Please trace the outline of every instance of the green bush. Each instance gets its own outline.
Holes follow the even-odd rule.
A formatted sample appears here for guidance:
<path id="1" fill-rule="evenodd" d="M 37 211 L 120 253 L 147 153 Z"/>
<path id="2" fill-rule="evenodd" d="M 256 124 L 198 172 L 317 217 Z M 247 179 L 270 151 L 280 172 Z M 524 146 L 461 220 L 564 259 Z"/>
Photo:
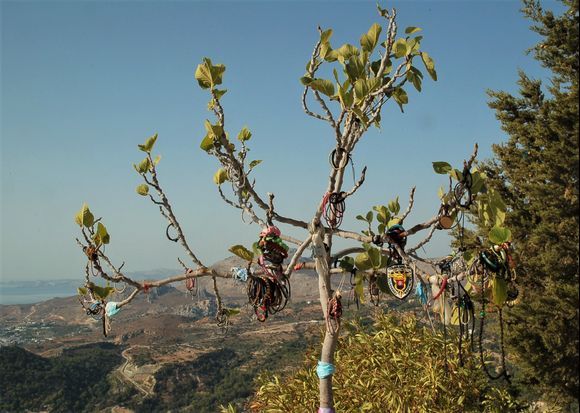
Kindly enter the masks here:
<path id="1" fill-rule="evenodd" d="M 479 367 L 477 354 L 468 352 L 469 343 L 465 343 L 463 368 L 459 366 L 457 342 L 452 334 L 447 339 L 447 357 L 444 350 L 444 339 L 442 333 L 435 333 L 429 328 L 418 323 L 414 316 L 408 314 L 396 315 L 379 315 L 371 327 L 363 327 L 358 323 L 344 324 L 345 334 L 340 338 L 335 363 L 337 367 L 333 382 L 336 411 L 343 412 L 467 412 L 515 412 L 523 409 L 507 391 L 491 387 Z M 259 388 L 249 406 L 252 412 L 279 413 L 316 411 L 318 404 L 318 379 L 315 370 L 318 355 L 313 353 L 308 358 L 303 367 L 287 378 L 271 373 L 263 373 L 258 380 Z"/>

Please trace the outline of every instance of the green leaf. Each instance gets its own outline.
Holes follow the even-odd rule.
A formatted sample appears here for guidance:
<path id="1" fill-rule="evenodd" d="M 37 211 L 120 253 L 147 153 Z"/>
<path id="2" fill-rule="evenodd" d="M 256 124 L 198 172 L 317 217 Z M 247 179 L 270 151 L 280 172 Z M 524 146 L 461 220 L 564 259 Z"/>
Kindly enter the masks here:
<path id="1" fill-rule="evenodd" d="M 241 130 L 237 136 L 237 139 L 242 142 L 248 141 L 252 136 L 252 134 L 249 129 L 245 126 L 241 129 Z"/>
<path id="2" fill-rule="evenodd" d="M 452 169 L 451 165 L 449 163 L 442 161 L 438 161 L 436 162 L 432 162 L 433 168 L 434 171 L 438 174 L 448 174 Z"/>
<path id="3" fill-rule="evenodd" d="M 218 99 L 219 99 L 224 96 L 227 92 L 227 89 L 219 90 L 221 89 L 214 89 L 215 98 Z"/>
<path id="4" fill-rule="evenodd" d="M 371 248 L 367 251 L 367 255 L 369 256 L 372 268 L 378 269 L 381 268 L 381 263 L 382 263 L 380 250 L 376 248 Z"/>
<path id="5" fill-rule="evenodd" d="M 407 42 L 404 38 L 399 38 L 394 44 L 393 46 L 393 50 L 396 58 L 400 58 L 406 56 L 407 52 Z"/>
<path id="6" fill-rule="evenodd" d="M 372 211 L 368 211 L 366 215 L 366 221 L 369 223 L 371 223 L 373 219 L 373 213 Z"/>
<path id="7" fill-rule="evenodd" d="M 354 88 L 356 100 L 359 102 L 364 100 L 368 95 L 376 90 L 381 85 L 381 80 L 377 78 L 373 78 L 369 79 L 360 79 L 355 82 Z"/>
<path id="8" fill-rule="evenodd" d="M 82 287 L 78 287 L 77 289 L 77 293 L 80 295 L 84 296 L 84 295 L 88 294 L 88 290 L 86 288 Z"/>
<path id="9" fill-rule="evenodd" d="M 359 52 L 357 48 L 353 45 L 349 44 L 344 44 L 338 49 L 336 51 L 339 57 L 341 57 L 345 60 L 349 59 L 354 56 L 357 56 Z"/>
<path id="10" fill-rule="evenodd" d="M 325 43 L 329 41 L 333 33 L 333 30 L 331 29 L 327 29 L 321 33 L 320 40 L 321 43 Z"/>
<path id="11" fill-rule="evenodd" d="M 497 191 L 491 190 L 492 191 L 488 191 L 489 204 L 492 210 L 497 210 L 506 211 L 507 208 L 501 196 Z"/>
<path id="12" fill-rule="evenodd" d="M 98 245 L 105 244 L 109 244 L 110 240 L 110 236 L 107 231 L 105 226 L 100 222 L 97 225 L 97 229 L 93 237 L 94 242 Z"/>
<path id="13" fill-rule="evenodd" d="M 137 165 L 136 170 L 141 174 L 148 173 L 151 167 L 151 164 L 148 157 L 146 157 Z"/>
<path id="14" fill-rule="evenodd" d="M 416 74 L 415 72 L 410 70 L 411 71 L 408 71 L 406 76 L 408 81 L 410 81 L 418 92 L 421 92 L 422 88 L 422 81 L 421 77 Z"/>
<path id="15" fill-rule="evenodd" d="M 346 256 L 339 260 L 339 264 L 340 268 L 344 269 L 345 271 L 350 272 L 354 269 L 355 264 L 353 258 L 348 256 Z"/>
<path id="16" fill-rule="evenodd" d="M 208 120 L 204 121 L 204 126 L 209 135 L 213 137 L 218 139 L 222 136 L 224 131 L 222 126 L 218 124 L 213 124 Z"/>
<path id="17" fill-rule="evenodd" d="M 511 232 L 508 228 L 502 227 L 494 226 L 490 231 L 488 235 L 490 241 L 495 244 L 501 244 L 505 242 L 511 241 L 511 236 L 512 236 Z"/>
<path id="18" fill-rule="evenodd" d="M 161 158 L 161 155 L 157 155 L 153 162 L 154 165 L 156 165 L 160 162 Z"/>
<path id="19" fill-rule="evenodd" d="M 367 222 L 368 222 L 366 218 L 361 215 L 357 215 L 355 218 L 362 221 Z"/>
<path id="20" fill-rule="evenodd" d="M 362 123 L 364 127 L 366 127 L 368 123 L 368 117 L 363 113 L 359 107 L 354 107 L 353 106 L 352 111 L 355 115 L 357 115 L 358 120 Z"/>
<path id="21" fill-rule="evenodd" d="M 143 196 L 147 196 L 149 192 L 149 186 L 146 184 L 141 184 L 136 187 L 136 191 L 139 195 Z"/>
<path id="22" fill-rule="evenodd" d="M 422 29 L 418 27 L 410 26 L 405 29 L 405 34 L 413 34 L 422 30 Z"/>
<path id="23" fill-rule="evenodd" d="M 347 109 L 351 107 L 354 101 L 353 91 L 348 80 L 347 80 L 344 85 L 338 87 L 338 95 L 343 108 Z"/>
<path id="24" fill-rule="evenodd" d="M 382 28 L 379 24 L 375 23 L 370 28 L 367 33 L 362 35 L 360 39 L 360 43 L 363 50 L 370 53 L 373 51 L 377 44 Z"/>
<path id="25" fill-rule="evenodd" d="M 330 80 L 322 79 L 314 79 L 309 85 L 312 89 L 328 96 L 331 96 L 335 94 L 335 90 L 334 85 Z"/>
<path id="26" fill-rule="evenodd" d="M 200 146 L 201 149 L 207 152 L 214 148 L 214 139 L 211 135 L 210 137 L 209 132 L 204 138 L 201 143 Z"/>
<path id="27" fill-rule="evenodd" d="M 214 183 L 219 186 L 228 180 L 228 175 L 225 169 L 221 168 L 214 174 L 213 179 Z"/>
<path id="28" fill-rule="evenodd" d="M 399 87 L 394 90 L 392 96 L 394 99 L 399 105 L 401 109 L 402 111 L 403 109 L 403 105 L 408 104 L 408 96 L 405 90 Z"/>
<path id="29" fill-rule="evenodd" d="M 443 187 L 439 187 L 438 194 L 438 196 L 442 201 L 446 194 L 445 191 Z"/>
<path id="30" fill-rule="evenodd" d="M 400 210 L 400 206 L 398 196 L 393 200 L 389 201 L 388 205 L 388 209 L 395 215 L 397 215 L 398 214 Z"/>
<path id="31" fill-rule="evenodd" d="M 199 86 L 204 89 L 213 88 L 217 85 L 222 84 L 222 77 L 224 72 L 226 68 L 223 64 L 213 65 L 209 58 L 204 58 L 202 63 L 197 66 L 195 73 L 195 77 L 198 82 Z"/>
<path id="32" fill-rule="evenodd" d="M 501 226 L 505 221 L 506 214 L 505 211 L 503 211 L 498 209 L 498 210 L 495 211 L 495 226 Z"/>
<path id="33" fill-rule="evenodd" d="M 115 289 L 113 288 L 115 287 L 102 287 L 95 285 L 91 288 L 94 294 L 96 299 L 104 300 L 112 294 Z"/>
<path id="34" fill-rule="evenodd" d="M 394 218 L 390 219 L 387 225 L 389 228 L 394 225 L 399 224 L 401 221 L 401 219 L 396 217 L 392 217 Z"/>
<path id="35" fill-rule="evenodd" d="M 83 204 L 80 211 L 75 215 L 75 222 L 80 226 L 91 227 L 94 223 L 94 217 L 86 203 L 83 203 Z"/>
<path id="36" fill-rule="evenodd" d="M 328 61 L 329 62 L 333 62 L 339 59 L 339 55 L 337 50 L 330 50 L 325 53 L 324 60 Z"/>
<path id="37" fill-rule="evenodd" d="M 261 161 L 263 160 L 254 160 L 252 161 L 251 161 L 249 165 L 249 169 L 252 170 L 253 168 L 263 162 Z"/>
<path id="38" fill-rule="evenodd" d="M 345 71 L 350 81 L 353 82 L 360 78 L 365 78 L 366 74 L 366 62 L 368 58 L 368 53 L 364 52 L 361 56 L 355 56 L 351 58 L 345 66 Z"/>
<path id="39" fill-rule="evenodd" d="M 476 194 L 482 191 L 485 187 L 485 183 L 486 175 L 482 172 L 478 171 L 474 171 L 473 173 L 472 171 L 472 185 L 471 190 L 473 194 Z"/>
<path id="40" fill-rule="evenodd" d="M 138 147 L 141 151 L 148 153 L 150 153 L 157 139 L 158 135 L 157 133 L 147 139 L 143 145 L 139 144 Z"/>
<path id="41" fill-rule="evenodd" d="M 248 249 L 241 245 L 234 245 L 228 249 L 230 252 L 246 261 L 250 262 L 252 261 L 254 257 L 254 253 L 248 250 Z"/>
<path id="42" fill-rule="evenodd" d="M 300 81 L 301 83 L 306 86 L 310 84 L 313 80 L 310 76 L 306 76 L 306 75 L 302 77 L 301 76 Z"/>
<path id="43" fill-rule="evenodd" d="M 362 274 L 357 274 L 355 277 L 355 286 L 354 291 L 360 302 L 360 303 L 364 303 L 364 289 L 363 282 L 364 278 Z"/>
<path id="44" fill-rule="evenodd" d="M 383 205 L 378 205 L 373 207 L 373 208 L 377 213 L 377 219 L 380 223 L 385 225 L 387 224 L 389 219 L 390 219 L 390 215 L 389 211 L 387 207 Z"/>
<path id="45" fill-rule="evenodd" d="M 450 176 L 454 179 L 459 182 L 463 180 L 463 174 L 460 170 L 456 169 L 452 169 L 449 173 Z"/>
<path id="46" fill-rule="evenodd" d="M 507 298 L 507 281 L 502 278 L 498 277 L 494 277 L 492 281 L 492 287 L 493 301 L 495 305 L 501 308 L 504 305 Z"/>
<path id="47" fill-rule="evenodd" d="M 433 59 L 425 52 L 421 52 L 421 57 L 424 64 L 429 74 L 434 81 L 437 81 L 437 73 L 436 73 Z"/>
<path id="48" fill-rule="evenodd" d="M 373 267 L 373 263 L 367 252 L 366 252 L 358 254 L 355 258 L 355 265 L 357 269 L 361 271 L 365 271 L 370 269 Z"/>

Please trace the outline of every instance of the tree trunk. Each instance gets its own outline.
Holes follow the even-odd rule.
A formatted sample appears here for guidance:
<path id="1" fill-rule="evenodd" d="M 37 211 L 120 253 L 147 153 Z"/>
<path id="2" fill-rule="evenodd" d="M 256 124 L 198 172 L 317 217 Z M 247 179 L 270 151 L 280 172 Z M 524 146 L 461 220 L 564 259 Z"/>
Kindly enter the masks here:
<path id="1" fill-rule="evenodd" d="M 330 280 L 330 275 L 328 261 L 328 257 L 323 240 L 323 228 L 319 225 L 312 230 L 312 239 L 314 250 L 315 263 L 319 281 L 319 287 L 320 301 L 325 321 L 325 328 L 326 330 L 321 353 L 320 361 L 324 363 L 334 364 L 334 353 L 336 349 L 339 331 L 333 331 L 329 329 L 329 324 L 327 323 L 328 303 L 332 295 Z M 319 413 L 329 413 L 334 412 L 334 404 L 332 386 L 332 375 L 319 379 L 319 407 L 320 405 Z"/>

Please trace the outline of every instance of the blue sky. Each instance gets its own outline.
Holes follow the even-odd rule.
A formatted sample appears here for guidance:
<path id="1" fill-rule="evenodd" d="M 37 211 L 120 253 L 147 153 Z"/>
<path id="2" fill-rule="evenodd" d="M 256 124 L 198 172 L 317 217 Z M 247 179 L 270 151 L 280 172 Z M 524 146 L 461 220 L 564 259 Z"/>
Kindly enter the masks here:
<path id="1" fill-rule="evenodd" d="M 306 220 L 311 216 L 326 187 L 328 156 L 334 142 L 330 127 L 302 113 L 299 80 L 317 37 L 316 26 L 335 29 L 331 45 L 354 44 L 373 22 L 380 22 L 374 2 L 358 1 L 328 2 L 285 1 L 143 2 L 2 1 L 1 6 L 1 276 L 3 280 L 65 278 L 82 277 L 83 257 L 75 242 L 78 231 L 72 217 L 85 201 L 111 232 L 110 256 L 118 262 L 125 261 L 127 271 L 178 267 L 176 257 L 185 257 L 182 251 L 164 238 L 165 223 L 155 207 L 133 191 L 140 179 L 130 165 L 143 157 L 135 146 L 154 133 L 160 134 L 155 152 L 162 154 L 159 175 L 193 248 L 207 264 L 226 256 L 229 245 L 254 242 L 259 228 L 241 223 L 239 213 L 221 202 L 211 178 L 218 163 L 199 149 L 206 119 L 208 95 L 198 87 L 192 73 L 205 55 L 227 66 L 223 84 L 229 90 L 223 99 L 229 133 L 235 135 L 244 124 L 252 130 L 251 157 L 265 160 L 256 171 L 257 189 L 263 194 L 274 191 L 279 212 Z M 519 11 L 519 1 L 404 1 L 385 4 L 398 10 L 400 34 L 409 25 L 423 28 L 423 47 L 435 60 L 439 81 L 425 80 L 421 95 L 412 91 L 404 115 L 393 103 L 383 109 L 383 129 L 370 131 L 358 146 L 353 160 L 358 173 L 367 164 L 367 181 L 354 199 L 349 199 L 343 228 L 362 230 L 354 216 L 399 195 L 404 207 L 411 187 L 417 185 L 416 208 L 407 221 L 408 226 L 432 216 L 438 209 L 437 188 L 446 181 L 432 172 L 431 161 L 445 160 L 458 164 L 471 153 L 474 142 L 480 143 L 482 159 L 491 156 L 491 145 L 506 139 L 487 104 L 486 89 L 500 89 L 515 92 L 518 68 L 537 78 L 547 75 L 525 51 L 539 40 Z M 438 256 L 448 251 L 446 235 L 439 233 L 425 253 Z M 302 232 L 282 227 L 283 231 L 302 238 Z M 560 7 L 554 2 L 544 2 L 547 8 Z"/>

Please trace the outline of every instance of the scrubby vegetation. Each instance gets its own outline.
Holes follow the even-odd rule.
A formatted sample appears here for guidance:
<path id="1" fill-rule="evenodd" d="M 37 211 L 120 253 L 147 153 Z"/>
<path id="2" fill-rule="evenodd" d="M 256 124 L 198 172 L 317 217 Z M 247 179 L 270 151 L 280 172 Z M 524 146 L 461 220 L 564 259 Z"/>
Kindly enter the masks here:
<path id="1" fill-rule="evenodd" d="M 107 395 L 110 387 L 107 375 L 122 362 L 121 347 L 106 343 L 97 343 L 64 351 L 58 358 L 43 358 L 16 346 L 0 347 L 0 412 L 15 412 L 47 410 L 53 412 L 87 412 L 99 410 L 109 403 Z"/>
<path id="2" fill-rule="evenodd" d="M 361 323 L 350 323 L 347 327 L 347 333 L 339 341 L 339 347 L 336 354 L 336 365 L 340 366 L 335 374 L 335 404 L 337 411 L 344 412 L 483 412 L 515 412 L 523 408 L 507 390 L 491 386 L 479 368 L 477 354 L 469 352 L 469 342 L 465 342 L 463 349 L 464 367 L 459 365 L 457 341 L 450 335 L 445 343 L 443 334 L 417 322 L 413 314 L 393 314 L 379 315 L 371 326 L 365 326 Z M 250 405 L 251 411 L 277 413 L 317 411 L 318 378 L 316 372 L 316 363 L 320 354 L 313 353 L 308 358 L 303 367 L 295 373 L 287 376 L 267 372 L 259 377 L 259 388 Z"/>

